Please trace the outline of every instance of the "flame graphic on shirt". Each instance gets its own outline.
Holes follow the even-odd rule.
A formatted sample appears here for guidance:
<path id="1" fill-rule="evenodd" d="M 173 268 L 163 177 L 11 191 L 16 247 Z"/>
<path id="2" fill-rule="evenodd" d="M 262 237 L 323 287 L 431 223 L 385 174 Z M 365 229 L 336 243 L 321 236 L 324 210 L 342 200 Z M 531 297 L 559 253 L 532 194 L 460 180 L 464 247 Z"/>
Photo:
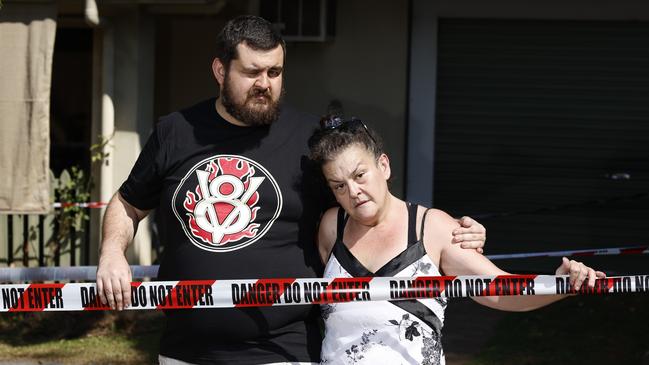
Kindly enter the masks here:
<path id="1" fill-rule="evenodd" d="M 204 243 L 213 246 L 221 246 L 230 242 L 235 242 L 245 238 L 253 238 L 257 233 L 259 224 L 254 222 L 260 207 L 256 206 L 259 200 L 258 188 L 265 178 L 261 177 L 255 177 L 255 169 L 249 162 L 233 157 L 219 157 L 209 162 L 204 169 L 197 169 L 195 173 L 200 183 L 192 190 L 186 192 L 183 204 L 188 226 L 193 236 Z"/>

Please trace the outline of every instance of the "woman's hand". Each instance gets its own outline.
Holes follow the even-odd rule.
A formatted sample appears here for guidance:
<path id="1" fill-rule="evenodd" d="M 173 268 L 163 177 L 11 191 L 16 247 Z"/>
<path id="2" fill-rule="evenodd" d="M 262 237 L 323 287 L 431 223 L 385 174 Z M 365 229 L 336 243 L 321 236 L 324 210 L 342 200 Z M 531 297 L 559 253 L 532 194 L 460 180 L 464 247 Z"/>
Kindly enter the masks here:
<path id="1" fill-rule="evenodd" d="M 589 279 L 587 284 L 590 288 L 594 287 L 596 279 L 605 278 L 606 274 L 600 271 L 596 271 L 580 262 L 574 260 L 570 260 L 565 257 L 562 258 L 562 263 L 556 271 L 556 275 L 564 275 L 569 274 L 570 276 L 569 280 L 571 285 L 576 291 L 580 289 L 585 280 Z"/>

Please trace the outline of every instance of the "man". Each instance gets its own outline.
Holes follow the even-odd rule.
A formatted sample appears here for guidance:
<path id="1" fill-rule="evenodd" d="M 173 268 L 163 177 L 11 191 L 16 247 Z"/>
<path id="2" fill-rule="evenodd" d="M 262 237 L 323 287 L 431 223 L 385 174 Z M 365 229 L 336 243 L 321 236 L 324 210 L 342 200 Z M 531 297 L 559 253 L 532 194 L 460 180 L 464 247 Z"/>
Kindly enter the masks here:
<path id="1" fill-rule="evenodd" d="M 321 276 L 322 268 L 314 242 L 316 221 L 327 204 L 307 160 L 307 140 L 316 126 L 316 119 L 297 112 L 281 104 L 285 43 L 266 20 L 252 16 L 241 16 L 229 22 L 218 36 L 217 53 L 212 69 L 220 88 L 219 98 L 208 100 L 162 118 L 146 144 L 131 173 L 109 204 L 105 215 L 97 278 L 98 289 L 102 301 L 118 311 L 129 305 L 131 273 L 124 253 L 136 230 L 138 223 L 151 209 L 158 208 L 160 238 L 165 248 L 158 276 L 160 280 L 225 279 L 293 277 L 303 278 Z M 219 363 L 264 364 L 282 362 L 319 362 L 321 335 L 317 322 L 318 310 L 314 305 L 264 308 L 166 311 L 167 325 L 161 341 L 160 359 L 163 364 L 208 364 Z M 482 247 L 485 235 L 483 227 L 467 218 L 466 225 L 473 228 L 459 232 L 457 239 L 471 237 L 468 247 Z"/>

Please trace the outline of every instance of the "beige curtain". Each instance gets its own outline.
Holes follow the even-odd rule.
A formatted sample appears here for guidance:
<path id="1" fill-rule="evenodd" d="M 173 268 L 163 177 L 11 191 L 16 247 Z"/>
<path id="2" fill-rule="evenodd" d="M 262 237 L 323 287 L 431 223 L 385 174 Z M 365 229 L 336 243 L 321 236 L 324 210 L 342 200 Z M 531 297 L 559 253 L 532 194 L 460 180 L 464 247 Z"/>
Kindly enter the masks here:
<path id="1" fill-rule="evenodd" d="M 45 213 L 51 209 L 49 194 L 49 119 L 52 60 L 56 26 L 56 5 L 51 3 L 30 3 L 4 2 L 0 12 L 0 213 Z"/>

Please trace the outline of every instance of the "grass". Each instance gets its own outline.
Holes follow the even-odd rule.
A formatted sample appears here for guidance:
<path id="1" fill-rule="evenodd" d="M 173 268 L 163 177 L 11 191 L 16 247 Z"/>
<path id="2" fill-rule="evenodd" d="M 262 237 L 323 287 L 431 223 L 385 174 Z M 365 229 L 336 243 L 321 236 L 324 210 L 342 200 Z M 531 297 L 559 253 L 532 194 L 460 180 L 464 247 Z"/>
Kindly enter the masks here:
<path id="1" fill-rule="evenodd" d="M 599 297 L 572 297 L 536 311 L 525 313 L 508 313 L 497 324 L 493 335 L 481 352 L 467 362 L 473 365 L 515 365 L 572 364 L 606 365 L 615 364 L 649 364 L 649 294 L 630 294 Z M 103 312 L 88 312 L 4 313 L 0 316 L 0 360 L 29 359 L 52 363 L 77 364 L 151 364 L 156 362 L 159 338 L 163 322 L 162 313 L 154 311 L 128 311 L 123 313 Z"/>
<path id="2" fill-rule="evenodd" d="M 138 348 L 138 342 L 121 335 L 113 335 L 109 336 L 92 336 L 74 339 L 65 339 L 37 344 L 33 344 L 14 346 L 6 344 L 0 344 L 0 360 L 30 359 L 66 364 L 117 364 L 124 365 L 154 363 L 154 358 Z"/>
<path id="3" fill-rule="evenodd" d="M 0 318 L 0 360 L 29 360 L 68 364 L 114 364 L 123 365 L 156 363 L 159 339 L 163 320 L 161 312 L 124 312 L 120 313 L 106 312 L 70 312 L 20 313 L 4 313 Z"/>
<path id="4" fill-rule="evenodd" d="M 510 365 L 575 364 L 603 365 L 618 364 L 649 364 L 649 294 L 629 294 L 599 297 L 572 297 L 536 311 L 524 313 L 508 313 L 497 325 L 494 336 L 488 341 L 486 347 L 468 364 L 479 365 L 495 364 Z"/>

